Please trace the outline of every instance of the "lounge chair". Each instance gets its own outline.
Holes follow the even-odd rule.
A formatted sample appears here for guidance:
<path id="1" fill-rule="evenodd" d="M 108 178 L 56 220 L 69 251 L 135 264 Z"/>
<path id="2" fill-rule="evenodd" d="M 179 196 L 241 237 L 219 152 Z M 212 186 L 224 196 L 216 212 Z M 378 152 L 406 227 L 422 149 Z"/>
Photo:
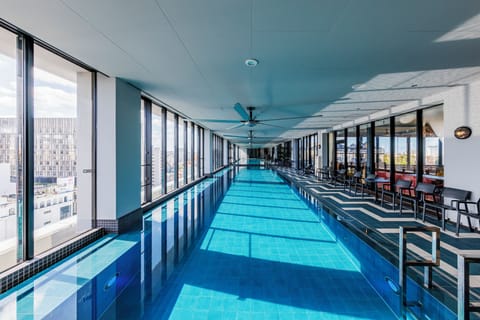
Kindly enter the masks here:
<path id="1" fill-rule="evenodd" d="M 361 185 L 361 181 L 362 175 L 361 171 L 356 171 L 353 175 L 347 178 L 344 183 L 344 189 L 345 191 L 348 185 L 348 187 L 350 192 L 352 192 L 352 189 L 356 189 L 357 186 Z"/>
<path id="2" fill-rule="evenodd" d="M 457 210 L 457 206 L 456 203 L 460 201 L 464 203 L 470 198 L 471 192 L 466 190 L 445 187 L 440 190 L 442 191 L 434 197 L 434 201 L 430 202 L 424 202 L 422 220 L 425 221 L 425 213 L 427 208 L 435 209 L 438 218 L 440 210 L 442 217 L 442 229 L 445 230 L 445 219 L 446 221 L 445 212 L 447 210 Z M 444 203 L 445 199 L 450 199 L 450 203 Z"/>
<path id="3" fill-rule="evenodd" d="M 434 184 L 425 183 L 419 182 L 415 188 L 415 193 L 411 196 L 404 196 L 399 200 L 400 206 L 400 214 L 402 213 L 403 205 L 404 201 L 411 202 L 414 212 L 415 220 L 417 217 L 418 207 L 423 204 L 429 201 L 435 201 L 431 198 L 434 198 L 437 188 Z"/>
<path id="4" fill-rule="evenodd" d="M 412 181 L 410 180 L 399 179 L 394 185 L 387 183 L 382 185 L 381 200 L 381 206 L 383 207 L 385 195 L 389 195 L 392 200 L 392 205 L 395 210 L 396 204 L 396 198 L 398 197 L 399 201 L 401 202 L 404 195 L 412 197 L 411 191 L 413 191 L 411 188 Z"/>
<path id="5" fill-rule="evenodd" d="M 375 181 L 377 177 L 375 174 L 371 173 L 369 174 L 367 174 L 367 176 L 361 180 L 360 184 L 355 186 L 355 196 L 357 193 L 357 187 L 360 187 L 361 191 L 361 196 L 363 199 L 364 195 L 365 189 L 367 190 L 369 189 L 371 185 L 375 184 Z"/>

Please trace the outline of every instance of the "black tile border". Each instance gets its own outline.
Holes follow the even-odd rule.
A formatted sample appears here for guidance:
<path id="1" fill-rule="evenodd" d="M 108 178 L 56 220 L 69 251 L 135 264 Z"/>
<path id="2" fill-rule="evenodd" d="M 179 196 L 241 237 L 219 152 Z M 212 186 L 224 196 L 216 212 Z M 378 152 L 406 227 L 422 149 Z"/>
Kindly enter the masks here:
<path id="1" fill-rule="evenodd" d="M 22 263 L 4 272 L 0 273 L 0 293 L 3 293 L 31 277 L 69 256 L 73 253 L 83 248 L 104 236 L 105 232 L 102 228 L 97 228 L 91 230 L 44 253 L 43 253 L 32 260 Z"/>
<path id="2" fill-rule="evenodd" d="M 118 219 L 97 219 L 96 224 L 97 228 L 103 228 L 106 233 L 110 233 L 121 234 L 132 231 L 138 231 L 142 229 L 143 208 L 139 208 L 123 216 Z"/>

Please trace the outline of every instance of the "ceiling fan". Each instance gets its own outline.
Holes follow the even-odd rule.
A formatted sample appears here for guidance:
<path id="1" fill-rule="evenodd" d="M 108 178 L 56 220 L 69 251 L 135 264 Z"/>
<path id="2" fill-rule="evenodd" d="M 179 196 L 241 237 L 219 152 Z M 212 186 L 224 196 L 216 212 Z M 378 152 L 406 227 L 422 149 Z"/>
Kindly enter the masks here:
<path id="1" fill-rule="evenodd" d="M 194 120 L 208 122 L 234 123 L 238 123 L 231 127 L 227 128 L 227 130 L 231 130 L 237 128 L 244 127 L 242 126 L 254 127 L 258 125 L 263 125 L 268 126 L 275 127 L 288 130 L 307 130 L 311 129 L 314 130 L 325 129 L 323 128 L 289 128 L 271 124 L 265 122 L 271 122 L 275 121 L 288 120 L 301 119 L 321 117 L 324 115 L 301 116 L 269 119 L 256 119 L 258 118 L 252 114 L 255 109 L 255 107 L 250 106 L 245 109 L 241 104 L 237 102 L 232 108 L 241 116 L 241 120 L 234 120 L 212 119 L 192 119 Z"/>

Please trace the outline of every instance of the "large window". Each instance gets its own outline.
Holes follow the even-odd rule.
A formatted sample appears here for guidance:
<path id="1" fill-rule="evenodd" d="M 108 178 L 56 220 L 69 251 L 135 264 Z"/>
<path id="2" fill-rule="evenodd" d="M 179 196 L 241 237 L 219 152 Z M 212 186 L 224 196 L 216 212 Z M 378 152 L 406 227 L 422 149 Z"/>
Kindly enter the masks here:
<path id="1" fill-rule="evenodd" d="M 444 173 L 443 157 L 444 153 L 444 130 L 443 105 L 398 115 L 389 118 L 370 123 L 337 131 L 329 135 L 329 156 L 335 156 L 337 169 L 344 168 L 345 150 L 345 139 L 347 148 L 346 157 L 349 169 L 358 164 L 364 178 L 374 167 L 374 173 L 379 177 L 386 178 L 411 180 L 414 187 L 417 180 L 417 174 L 423 174 L 423 181 L 442 185 Z M 305 139 L 299 139 L 299 159 L 303 154 L 301 150 Z M 391 177 L 392 168 L 395 175 Z M 355 138 L 358 131 L 358 140 Z M 418 133 L 419 127 L 423 129 Z"/>
<path id="2" fill-rule="evenodd" d="M 145 153 L 146 151 L 145 144 L 146 144 L 145 140 L 146 138 L 145 133 L 146 129 L 145 124 L 146 126 L 145 117 L 145 100 L 143 99 L 142 98 L 141 103 L 140 119 L 141 137 L 141 192 L 141 203 L 145 203 L 147 201 L 146 196 L 146 179 L 147 179 L 145 167 L 146 165 L 146 158 L 147 158 Z"/>
<path id="3" fill-rule="evenodd" d="M 23 115 L 20 108 L 17 108 L 17 101 L 16 68 L 17 64 L 16 57 L 16 36 L 0 28 L 0 245 L 2 249 L 0 253 L 0 272 L 14 265 L 22 259 L 22 222 L 19 214 L 23 200 L 20 171 L 23 166 L 21 155 L 22 146 L 18 143 L 21 139 Z"/>
<path id="4" fill-rule="evenodd" d="M 342 169 L 346 169 L 345 166 L 345 137 L 344 130 L 340 130 L 336 132 L 336 168 L 337 170 Z"/>
<path id="5" fill-rule="evenodd" d="M 92 211 L 91 192 L 91 174 L 87 169 L 92 169 L 92 145 L 92 107 L 91 103 L 92 74 L 85 70 L 36 45 L 34 49 L 34 205 L 34 253 L 37 254 L 49 249 L 91 228 Z"/>
<path id="6" fill-rule="evenodd" d="M 204 129 L 169 111 L 165 108 L 157 105 L 147 98 L 142 98 L 141 110 L 142 126 L 142 157 L 141 161 L 142 165 L 142 199 L 146 202 L 156 200 L 163 195 L 183 186 L 187 183 L 203 175 L 204 165 Z M 148 156 L 149 149 L 152 156 L 150 161 Z M 151 194 L 150 199 L 145 195 Z M 151 179 L 147 179 L 150 174 Z"/>
<path id="7" fill-rule="evenodd" d="M 391 148 L 390 137 L 391 132 L 390 127 L 390 119 L 384 119 L 375 122 L 375 151 L 374 155 L 375 167 L 375 173 L 380 177 L 386 178 L 390 177 L 390 169 L 391 159 L 390 152 Z"/>
<path id="8" fill-rule="evenodd" d="M 194 151 L 193 155 L 194 173 L 194 177 L 196 180 L 199 176 L 199 127 L 195 125 L 194 130 Z"/>
<path id="9" fill-rule="evenodd" d="M 444 165 L 443 161 L 444 147 L 444 127 L 443 106 L 439 106 L 423 110 L 423 138 L 424 158 L 423 179 L 428 182 L 431 181 L 440 183 L 444 175 Z"/>
<path id="10" fill-rule="evenodd" d="M 309 164 L 313 166 L 311 167 L 315 167 L 316 165 L 317 147 L 317 141 L 318 135 L 316 134 L 314 134 L 309 136 L 310 143 L 309 144 Z"/>
<path id="11" fill-rule="evenodd" d="M 200 176 L 203 176 L 204 174 L 204 157 L 205 159 L 204 152 L 204 130 L 203 128 L 199 128 L 199 154 L 200 152 L 199 158 L 200 158 L 199 162 L 199 166 Z"/>
<path id="12" fill-rule="evenodd" d="M 185 122 L 183 118 L 179 118 L 178 123 L 178 175 L 179 187 L 181 187 L 185 185 L 185 154 L 186 156 L 185 149 Z"/>
<path id="13" fill-rule="evenodd" d="M 151 141 L 152 145 L 152 196 L 153 199 L 160 197 L 164 192 L 162 185 L 164 163 L 163 154 L 163 147 L 162 143 L 163 133 L 162 107 L 154 104 L 152 106 L 152 134 L 151 132 L 152 137 Z"/>
<path id="14" fill-rule="evenodd" d="M 302 149 L 303 151 L 303 139 L 302 138 L 298 139 L 297 140 L 297 153 L 298 157 L 297 165 L 297 169 L 302 169 L 303 167 L 304 161 L 303 163 L 304 155 Z"/>
<path id="15" fill-rule="evenodd" d="M 220 137 L 216 135 L 213 135 L 212 139 L 213 149 L 212 147 L 213 165 L 213 170 L 215 170 L 223 166 L 223 138 Z M 257 150 L 255 149 L 249 149 L 249 153 L 252 150 Z"/>
<path id="16" fill-rule="evenodd" d="M 349 174 L 353 174 L 357 168 L 357 146 L 356 127 L 352 127 L 347 129 L 347 137 L 346 141 L 347 153 L 347 169 L 349 173 Z"/>
<path id="17" fill-rule="evenodd" d="M 166 179 L 167 187 L 166 191 L 167 193 L 173 190 L 175 186 L 174 182 L 175 176 L 175 158 L 174 153 L 177 147 L 175 143 L 175 137 L 174 133 L 175 129 L 175 115 L 171 112 L 167 111 L 167 127 L 166 133 L 167 147 L 166 164 L 167 172 Z"/>
<path id="18" fill-rule="evenodd" d="M 395 117 L 395 140 L 394 144 L 395 148 L 394 157 L 396 181 L 398 178 L 409 180 L 416 181 L 416 166 L 417 162 L 416 153 L 417 148 L 416 131 L 416 112 L 413 112 Z"/>
<path id="19" fill-rule="evenodd" d="M 193 139 L 192 132 L 192 123 L 188 122 L 187 123 L 187 181 L 190 182 L 192 181 L 192 137 Z"/>
<path id="20" fill-rule="evenodd" d="M 369 136 L 371 133 L 371 128 L 370 124 L 362 124 L 364 125 L 360 125 L 359 132 L 359 149 L 360 169 L 364 178 L 368 174 L 371 169 L 370 167 L 369 169 L 369 143 L 368 145 Z"/>
<path id="21" fill-rule="evenodd" d="M 94 169 L 92 159 L 93 116 L 92 93 L 93 73 L 35 44 L 34 40 L 25 35 L 17 35 L 0 28 L 0 249 L 0 273 L 23 260 L 29 259 L 70 239 L 91 228 L 93 207 L 92 173 Z"/>

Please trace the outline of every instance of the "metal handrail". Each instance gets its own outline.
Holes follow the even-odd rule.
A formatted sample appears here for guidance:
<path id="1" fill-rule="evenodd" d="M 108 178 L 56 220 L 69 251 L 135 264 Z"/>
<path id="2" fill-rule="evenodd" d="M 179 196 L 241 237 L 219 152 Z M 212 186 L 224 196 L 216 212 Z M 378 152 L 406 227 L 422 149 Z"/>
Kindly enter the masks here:
<path id="1" fill-rule="evenodd" d="M 407 302 L 407 270 L 409 266 L 424 266 L 424 287 L 428 288 L 432 288 L 432 267 L 440 265 L 440 228 L 432 226 L 401 226 L 399 234 L 399 273 L 400 295 L 400 300 L 401 314 L 403 319 L 407 319 L 407 310 L 408 306 L 417 305 Z M 407 233 L 424 232 L 428 231 L 432 233 L 432 244 L 431 259 L 419 260 L 407 260 Z"/>
<path id="2" fill-rule="evenodd" d="M 457 311 L 459 320 L 466 320 L 470 319 L 470 313 L 480 311 L 480 307 L 478 304 L 474 305 L 470 302 L 470 264 L 476 263 L 480 263 L 480 256 L 476 255 L 460 255 L 460 253 L 457 257 L 458 280 L 457 293 Z"/>

